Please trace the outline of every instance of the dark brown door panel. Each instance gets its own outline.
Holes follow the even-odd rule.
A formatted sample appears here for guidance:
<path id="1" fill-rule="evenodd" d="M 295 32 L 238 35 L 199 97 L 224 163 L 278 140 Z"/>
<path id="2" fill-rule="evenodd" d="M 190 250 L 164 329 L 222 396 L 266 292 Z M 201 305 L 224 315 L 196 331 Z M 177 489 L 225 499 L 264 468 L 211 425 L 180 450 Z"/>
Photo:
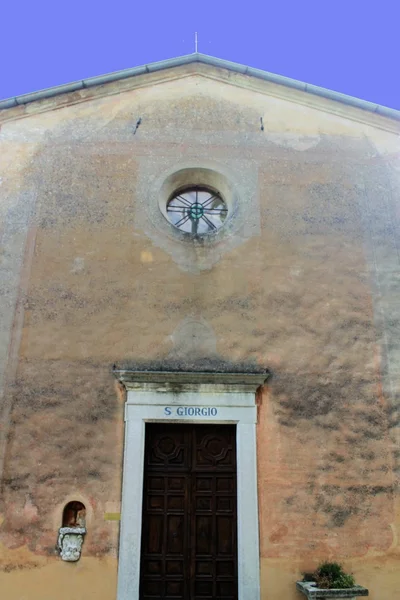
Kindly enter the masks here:
<path id="1" fill-rule="evenodd" d="M 146 429 L 145 466 L 144 476 L 140 595 L 141 600 L 167 599 L 172 600 L 237 600 L 237 505 L 236 482 L 236 426 L 162 424 L 147 424 Z"/>

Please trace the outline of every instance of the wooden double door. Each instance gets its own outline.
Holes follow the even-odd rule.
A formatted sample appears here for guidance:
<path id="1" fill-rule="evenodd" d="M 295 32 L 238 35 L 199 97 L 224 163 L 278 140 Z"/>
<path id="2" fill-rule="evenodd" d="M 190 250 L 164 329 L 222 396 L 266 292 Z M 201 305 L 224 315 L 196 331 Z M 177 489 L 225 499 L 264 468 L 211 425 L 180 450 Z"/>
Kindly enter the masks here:
<path id="1" fill-rule="evenodd" d="M 166 599 L 171 600 L 237 600 L 237 510 L 236 471 L 236 427 L 229 425 L 187 425 L 186 424 L 146 424 L 141 557 L 140 600 Z"/>

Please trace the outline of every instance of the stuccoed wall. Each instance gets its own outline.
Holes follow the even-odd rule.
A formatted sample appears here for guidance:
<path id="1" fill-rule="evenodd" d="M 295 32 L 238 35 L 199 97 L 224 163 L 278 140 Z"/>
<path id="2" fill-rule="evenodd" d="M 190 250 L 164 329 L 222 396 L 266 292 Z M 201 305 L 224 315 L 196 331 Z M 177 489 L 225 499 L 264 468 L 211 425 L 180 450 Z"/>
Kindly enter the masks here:
<path id="1" fill-rule="evenodd" d="M 371 592 L 371 599 L 392 600 L 398 587 L 395 580 L 400 512 L 397 495 L 399 367 L 399 230 L 397 140 L 384 119 L 369 124 L 339 116 L 330 102 L 321 100 L 318 109 L 297 103 L 297 92 L 288 90 L 285 98 L 269 95 L 271 85 L 252 91 L 242 76 L 231 77 L 240 87 L 187 72 L 182 79 L 172 70 L 165 82 L 133 89 L 119 93 L 125 84 L 110 84 L 102 97 L 4 123 L 0 132 L 2 254 L 0 265 L 2 294 L 0 369 L 3 407 L 1 563 L 0 586 L 9 600 L 86 599 L 88 587 L 99 600 L 115 598 L 119 522 L 108 518 L 120 510 L 124 396 L 112 375 L 112 367 L 250 369 L 268 366 L 274 375 L 259 404 L 258 442 L 262 599 L 296 598 L 294 580 L 324 557 L 342 561 Z M 239 205 L 219 243 L 199 244 L 178 241 L 159 211 L 160 185 L 173 170 L 199 165 L 225 174 L 239 192 Z M 78 564 L 62 563 L 54 550 L 64 504 L 73 499 L 83 501 L 88 511 L 83 557 Z M 134 136 L 137 118 L 143 121 Z"/>

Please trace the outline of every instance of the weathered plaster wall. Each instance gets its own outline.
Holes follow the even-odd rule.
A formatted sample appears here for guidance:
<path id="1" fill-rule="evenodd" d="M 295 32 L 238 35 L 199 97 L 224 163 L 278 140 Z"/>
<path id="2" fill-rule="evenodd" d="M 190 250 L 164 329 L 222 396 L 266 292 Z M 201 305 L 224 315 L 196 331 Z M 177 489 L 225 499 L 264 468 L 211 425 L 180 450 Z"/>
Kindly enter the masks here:
<path id="1" fill-rule="evenodd" d="M 86 598 L 88 586 L 95 585 L 97 599 L 114 599 L 119 524 L 106 516 L 119 511 L 123 438 L 123 397 L 111 374 L 112 364 L 199 368 L 206 362 L 211 368 L 268 366 L 275 374 L 259 408 L 258 448 L 263 599 L 296 598 L 293 582 L 302 569 L 310 569 L 322 558 L 342 559 L 379 600 L 391 600 L 397 587 L 392 573 L 398 554 L 399 506 L 396 502 L 399 452 L 396 448 L 399 382 L 397 337 L 399 277 L 397 196 L 399 181 L 393 157 L 398 148 L 395 136 L 385 130 L 292 102 L 295 96 L 283 99 L 194 75 L 147 88 L 136 89 L 5 123 L 0 133 L 4 165 L 2 174 L 3 278 L 6 288 L 0 352 L 6 412 L 2 422 L 8 441 L 4 457 L 0 584 L 10 600 L 25 598 Z M 219 244 L 193 248 L 176 240 L 158 214 L 157 186 L 165 173 L 190 163 L 222 170 L 236 183 L 243 209 Z M 83 501 L 89 511 L 82 561 L 75 565 L 62 564 L 54 550 L 63 507 L 71 498 Z M 143 120 L 135 136 L 133 132 L 139 115 Z"/>

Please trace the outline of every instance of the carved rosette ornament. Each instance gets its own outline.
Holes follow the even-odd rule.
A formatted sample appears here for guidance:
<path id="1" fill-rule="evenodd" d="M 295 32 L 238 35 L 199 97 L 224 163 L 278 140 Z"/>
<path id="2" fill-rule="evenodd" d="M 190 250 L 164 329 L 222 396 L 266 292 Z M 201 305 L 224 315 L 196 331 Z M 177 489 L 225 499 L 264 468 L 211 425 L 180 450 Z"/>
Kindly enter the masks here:
<path id="1" fill-rule="evenodd" d="M 59 531 L 57 546 L 62 560 L 69 562 L 75 562 L 79 560 L 81 555 L 81 551 L 84 539 L 84 535 L 86 534 L 86 528 L 82 527 L 61 527 Z"/>

